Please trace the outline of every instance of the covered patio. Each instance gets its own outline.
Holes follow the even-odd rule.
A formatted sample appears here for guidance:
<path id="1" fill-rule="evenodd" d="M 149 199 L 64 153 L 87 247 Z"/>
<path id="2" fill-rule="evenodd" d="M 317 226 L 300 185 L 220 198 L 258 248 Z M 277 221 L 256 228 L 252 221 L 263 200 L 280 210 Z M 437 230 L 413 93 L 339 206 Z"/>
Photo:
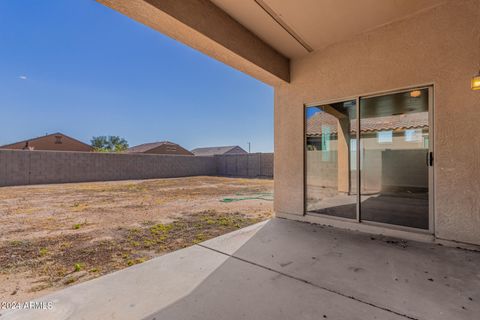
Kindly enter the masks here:
<path id="1" fill-rule="evenodd" d="M 67 289 L 40 300 L 54 304 L 52 310 L 20 310 L 5 312 L 0 319 L 245 319 L 477 319 L 480 312 L 480 201 L 480 144 L 476 134 L 480 117 L 480 96 L 474 85 L 480 62 L 480 2 L 476 0 L 436 0 L 290 1 L 268 0 L 237 1 L 225 0 L 97 0 L 107 6 L 274 87 L 275 91 L 274 127 L 275 131 L 274 206 L 276 218 Z M 316 118 L 326 118 L 309 129 L 309 123 Z M 424 119 L 420 124 L 411 124 L 410 117 Z"/>
<path id="2" fill-rule="evenodd" d="M 275 218 L 152 260 L 124 270 L 74 286 L 36 301 L 53 304 L 52 310 L 21 310 L 2 312 L 2 319 L 228 319 L 435 319 L 475 319 L 480 312 L 480 293 L 479 252 L 427 243 L 408 241 L 282 219 Z"/>
<path id="3" fill-rule="evenodd" d="M 216 0 L 96 0 L 101 3 L 184 44 L 274 87 L 275 215 L 282 218 L 310 222 L 410 239 L 480 245 L 478 198 L 480 173 L 477 160 L 480 154 L 480 145 L 474 137 L 479 119 L 480 87 L 477 82 L 480 65 L 480 2 L 476 0 L 413 0 L 311 1 L 252 0 L 248 1 Z"/>

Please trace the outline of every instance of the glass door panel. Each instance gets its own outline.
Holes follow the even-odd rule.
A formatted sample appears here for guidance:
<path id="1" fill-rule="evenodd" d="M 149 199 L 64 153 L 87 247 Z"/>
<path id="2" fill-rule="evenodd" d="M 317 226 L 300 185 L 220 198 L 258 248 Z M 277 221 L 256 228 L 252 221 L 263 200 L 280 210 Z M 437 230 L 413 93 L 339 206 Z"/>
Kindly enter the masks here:
<path id="1" fill-rule="evenodd" d="M 306 170 L 306 211 L 311 212 L 351 219 L 357 219 L 356 172 L 356 100 L 316 106 L 306 108 L 306 144 L 305 148 Z"/>
<path id="2" fill-rule="evenodd" d="M 429 142 L 429 90 L 426 88 L 405 92 L 365 98 L 360 99 L 360 189 L 361 193 L 360 214 L 362 220 L 425 229 L 429 229 L 429 167 L 430 163 Z"/>

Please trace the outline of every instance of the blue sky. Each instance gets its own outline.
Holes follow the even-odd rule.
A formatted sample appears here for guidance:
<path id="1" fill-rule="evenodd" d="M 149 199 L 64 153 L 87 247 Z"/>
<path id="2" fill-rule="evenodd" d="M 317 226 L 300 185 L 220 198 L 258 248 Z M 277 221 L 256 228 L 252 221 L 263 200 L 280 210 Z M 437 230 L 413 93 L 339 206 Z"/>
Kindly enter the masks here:
<path id="1" fill-rule="evenodd" d="M 0 145 L 55 132 L 61 132 L 86 142 L 97 135 L 118 135 L 126 138 L 130 145 L 169 139 L 189 149 L 200 146 L 239 145 L 247 149 L 247 142 L 252 142 L 252 152 L 273 151 L 273 88 L 229 67 L 91 0 L 1 0 L 0 8 Z"/>

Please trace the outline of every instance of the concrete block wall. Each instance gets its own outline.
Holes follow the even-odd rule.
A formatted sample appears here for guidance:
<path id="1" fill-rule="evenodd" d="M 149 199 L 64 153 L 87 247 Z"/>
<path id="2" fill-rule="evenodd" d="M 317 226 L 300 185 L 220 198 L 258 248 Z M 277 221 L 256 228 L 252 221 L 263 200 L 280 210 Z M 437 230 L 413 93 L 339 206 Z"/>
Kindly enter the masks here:
<path id="1" fill-rule="evenodd" d="M 211 157 L 200 157 L 176 155 L 117 154 L 113 153 L 71 152 L 43 151 L 0 150 L 0 186 L 6 186 L 36 184 L 118 180 L 160 178 L 202 175 L 216 175 L 215 159 Z"/>
<path id="2" fill-rule="evenodd" d="M 338 172 L 337 155 L 337 151 L 325 151 L 329 157 L 325 159 L 323 158 L 322 151 L 306 151 L 306 173 L 307 185 L 311 187 L 327 187 L 338 188 Z"/>
<path id="3" fill-rule="evenodd" d="M 397 186 L 421 188 L 428 188 L 429 179 L 428 174 L 428 167 L 426 162 L 427 150 L 423 149 L 412 149 L 410 150 L 386 150 L 382 152 L 382 170 L 381 176 L 382 186 Z"/>
<path id="4" fill-rule="evenodd" d="M 219 175 L 245 177 L 273 177 L 273 154 L 254 154 L 244 155 L 212 156 L 207 157 L 197 156 L 168 155 L 129 154 L 107 153 L 43 151 L 4 150 L 0 150 L 0 186 L 8 186 L 38 184 L 79 182 L 163 178 L 206 175 L 212 176 Z"/>
<path id="5" fill-rule="evenodd" d="M 222 176 L 245 177 L 253 178 L 257 177 L 268 178 L 273 178 L 273 153 L 249 153 L 251 154 L 225 155 L 215 155 L 217 170 L 217 174 Z"/>
<path id="6" fill-rule="evenodd" d="M 428 186 L 428 171 L 426 165 L 426 150 L 420 149 L 378 150 L 367 150 L 362 153 L 361 166 L 361 179 L 362 189 L 371 192 L 379 192 L 386 187 L 413 187 L 424 188 Z M 306 171 L 307 193 L 310 189 L 314 190 L 326 187 L 338 188 L 338 174 L 337 151 L 329 151 L 329 157 L 323 158 L 322 151 L 306 151 Z M 351 170 L 351 185 L 355 186 L 356 170 Z M 356 155 L 352 154 L 353 162 Z"/>

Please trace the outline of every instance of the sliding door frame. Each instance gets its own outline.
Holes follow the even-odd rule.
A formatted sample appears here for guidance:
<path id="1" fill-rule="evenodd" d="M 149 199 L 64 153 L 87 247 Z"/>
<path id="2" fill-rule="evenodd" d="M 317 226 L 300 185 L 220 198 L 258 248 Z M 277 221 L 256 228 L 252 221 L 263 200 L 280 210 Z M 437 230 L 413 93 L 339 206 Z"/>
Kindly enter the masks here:
<path id="1" fill-rule="evenodd" d="M 304 215 L 320 216 L 328 219 L 341 220 L 351 222 L 355 222 L 379 227 L 418 233 L 434 234 L 435 230 L 434 189 L 435 154 L 434 149 L 434 83 L 427 83 L 429 84 L 418 85 L 396 89 L 376 92 L 336 99 L 324 100 L 319 102 L 305 103 L 303 109 L 303 171 L 304 185 L 303 183 L 304 193 Z M 428 229 L 423 229 L 404 226 L 364 220 L 361 219 L 361 155 L 360 148 L 361 144 L 360 137 L 360 102 L 363 99 L 405 92 L 421 89 L 428 89 L 428 101 L 429 135 L 428 152 L 433 154 L 433 165 L 428 167 L 428 179 L 429 225 Z M 307 107 L 316 107 L 327 104 L 338 103 L 352 100 L 356 100 L 356 118 L 357 128 L 355 136 L 356 142 L 356 202 L 356 219 L 352 219 L 328 215 L 307 211 L 307 170 L 306 151 L 307 139 L 306 135 L 307 111 Z"/>

